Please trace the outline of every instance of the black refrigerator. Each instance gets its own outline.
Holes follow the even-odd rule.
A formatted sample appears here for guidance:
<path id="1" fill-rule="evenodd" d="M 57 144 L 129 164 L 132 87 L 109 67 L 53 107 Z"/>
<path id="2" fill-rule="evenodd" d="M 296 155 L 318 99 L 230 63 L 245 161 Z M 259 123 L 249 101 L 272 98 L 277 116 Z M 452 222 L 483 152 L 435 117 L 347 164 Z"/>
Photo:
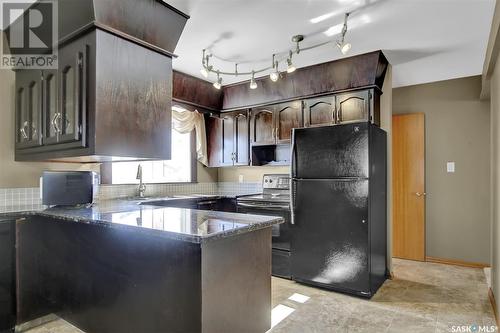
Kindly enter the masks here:
<path id="1" fill-rule="evenodd" d="M 369 123 L 352 123 L 350 124 L 322 127 L 294 129 L 292 137 L 291 200 L 291 220 L 293 231 L 291 246 L 291 267 L 292 277 L 295 281 L 316 286 L 371 298 L 387 278 L 387 142 L 386 133 L 376 126 Z"/>

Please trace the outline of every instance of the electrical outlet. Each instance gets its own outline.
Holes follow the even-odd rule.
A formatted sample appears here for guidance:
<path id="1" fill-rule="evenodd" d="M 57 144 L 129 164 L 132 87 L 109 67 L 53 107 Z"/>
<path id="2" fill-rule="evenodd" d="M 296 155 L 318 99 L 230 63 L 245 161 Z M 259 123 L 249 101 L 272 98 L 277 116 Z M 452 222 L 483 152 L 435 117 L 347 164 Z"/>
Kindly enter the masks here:
<path id="1" fill-rule="evenodd" d="M 447 162 L 447 172 L 450 173 L 455 173 L 455 162 Z"/>

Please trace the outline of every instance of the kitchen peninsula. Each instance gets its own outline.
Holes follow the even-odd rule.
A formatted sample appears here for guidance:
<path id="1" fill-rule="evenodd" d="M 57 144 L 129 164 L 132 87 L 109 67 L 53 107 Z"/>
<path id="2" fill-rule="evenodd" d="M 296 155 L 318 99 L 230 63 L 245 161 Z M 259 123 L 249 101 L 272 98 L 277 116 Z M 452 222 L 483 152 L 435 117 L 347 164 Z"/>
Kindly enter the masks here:
<path id="1" fill-rule="evenodd" d="M 86 332 L 217 332 L 267 331 L 271 325 L 271 227 L 283 221 L 278 217 L 247 215 L 214 211 L 205 211 L 155 206 L 129 201 L 102 202 L 90 208 L 53 208 L 42 211 L 19 213 L 16 217 L 17 238 L 18 324 L 55 313 Z"/>

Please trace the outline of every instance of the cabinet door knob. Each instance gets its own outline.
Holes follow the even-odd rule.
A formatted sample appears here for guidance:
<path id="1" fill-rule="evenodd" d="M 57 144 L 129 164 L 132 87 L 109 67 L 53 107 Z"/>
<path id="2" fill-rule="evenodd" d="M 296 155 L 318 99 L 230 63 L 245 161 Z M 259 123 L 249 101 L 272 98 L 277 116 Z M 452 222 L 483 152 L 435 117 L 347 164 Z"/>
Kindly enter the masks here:
<path id="1" fill-rule="evenodd" d="M 24 139 L 28 139 L 27 130 L 26 130 L 28 127 L 28 122 L 26 121 L 22 124 L 24 125 L 20 128 L 20 132 L 23 138 Z"/>
<path id="2" fill-rule="evenodd" d="M 420 193 L 422 192 L 417 192 L 414 194 L 418 197 L 426 196 L 428 194 L 426 192 Z"/>

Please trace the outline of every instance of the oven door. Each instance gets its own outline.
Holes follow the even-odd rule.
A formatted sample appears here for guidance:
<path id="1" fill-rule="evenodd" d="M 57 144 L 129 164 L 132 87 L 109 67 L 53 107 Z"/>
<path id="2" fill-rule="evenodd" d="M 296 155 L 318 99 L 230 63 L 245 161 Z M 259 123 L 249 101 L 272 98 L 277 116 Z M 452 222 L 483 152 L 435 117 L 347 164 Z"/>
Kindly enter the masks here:
<path id="1" fill-rule="evenodd" d="M 272 228 L 272 248 L 286 251 L 290 251 L 291 232 L 290 229 L 290 209 L 288 204 L 284 203 L 272 203 L 250 202 L 237 201 L 237 212 L 241 213 L 259 215 L 278 216 L 283 218 L 285 222 L 281 224 L 273 225 Z"/>

